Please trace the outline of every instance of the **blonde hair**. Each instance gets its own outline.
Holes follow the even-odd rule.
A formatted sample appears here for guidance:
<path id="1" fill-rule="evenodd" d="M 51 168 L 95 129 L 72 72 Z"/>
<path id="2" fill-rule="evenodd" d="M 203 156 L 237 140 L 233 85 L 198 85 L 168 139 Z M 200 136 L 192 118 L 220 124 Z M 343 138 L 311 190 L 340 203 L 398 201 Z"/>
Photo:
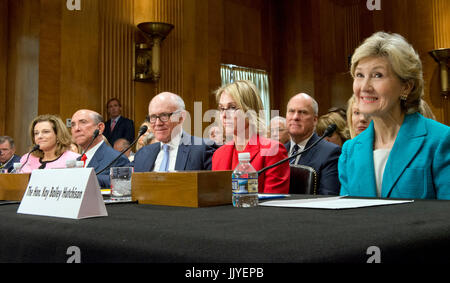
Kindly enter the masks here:
<path id="1" fill-rule="evenodd" d="M 326 129 L 330 124 L 336 124 L 337 127 L 336 132 L 340 137 L 343 144 L 346 140 L 350 139 L 350 135 L 349 128 L 347 125 L 346 121 L 344 119 L 340 114 L 335 112 L 331 112 L 321 116 L 318 119 L 316 127 L 316 133 L 321 136 L 322 136 Z"/>
<path id="2" fill-rule="evenodd" d="M 430 107 L 426 101 L 422 99 L 419 108 L 419 113 L 423 115 L 424 117 L 429 118 L 435 120 L 436 120 L 436 118 Z"/>
<path id="3" fill-rule="evenodd" d="M 421 99 L 423 95 L 424 84 L 422 67 L 422 63 L 417 52 L 414 49 L 401 35 L 382 32 L 377 32 L 368 38 L 357 48 L 352 56 L 351 63 L 351 75 L 355 78 L 355 70 L 359 62 L 366 57 L 381 57 L 386 58 L 397 77 L 404 83 L 413 83 L 412 89 L 406 100 L 401 100 L 401 107 L 403 112 L 410 114 L 418 111 Z"/>
<path id="4" fill-rule="evenodd" d="M 262 134 L 266 134 L 266 129 L 264 115 L 257 115 L 263 110 L 263 106 L 261 98 L 258 90 L 254 83 L 250 81 L 246 80 L 239 80 L 221 87 L 214 92 L 215 94 L 217 103 L 219 103 L 221 95 L 225 92 L 229 94 L 236 103 L 239 109 L 241 109 L 249 118 L 248 120 L 250 125 L 256 129 L 258 133 Z"/>
<path id="5" fill-rule="evenodd" d="M 347 113 L 346 111 L 347 123 L 349 129 L 350 135 L 350 136 L 352 139 L 357 136 L 355 131 L 354 131 L 352 118 L 353 114 L 353 106 L 355 102 L 355 98 L 353 94 L 348 101 L 347 104 Z"/>
<path id="6" fill-rule="evenodd" d="M 71 136 L 67 128 L 62 120 L 58 116 L 49 114 L 44 114 L 46 115 L 41 115 L 37 117 L 31 122 L 29 130 L 30 135 L 32 143 L 30 149 L 36 145 L 35 143 L 34 132 L 35 125 L 41 122 L 49 122 L 52 126 L 52 128 L 56 136 L 56 142 L 55 155 L 58 156 L 64 153 L 65 151 L 70 150 L 72 141 Z M 31 154 L 37 157 L 44 158 L 44 152 L 39 149 Z"/>

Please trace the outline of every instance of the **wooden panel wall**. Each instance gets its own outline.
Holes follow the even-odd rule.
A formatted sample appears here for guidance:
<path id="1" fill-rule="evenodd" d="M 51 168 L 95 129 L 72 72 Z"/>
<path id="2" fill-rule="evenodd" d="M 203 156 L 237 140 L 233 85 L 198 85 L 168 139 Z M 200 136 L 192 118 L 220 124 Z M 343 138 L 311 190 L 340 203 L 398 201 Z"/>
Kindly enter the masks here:
<path id="1" fill-rule="evenodd" d="M 62 66 L 61 61 L 61 17 L 63 7 L 60 2 L 52 0 L 41 0 L 40 7 L 41 12 L 40 23 L 39 74 L 39 99 L 38 112 L 39 114 L 56 113 L 61 115 L 61 98 L 60 93 L 61 89 L 60 78 L 61 70 Z M 61 118 L 66 118 L 64 113 Z"/>
<path id="2" fill-rule="evenodd" d="M 7 49 L 8 37 L 8 0 L 0 0 L 0 135 L 10 134 L 5 131 L 6 123 L 6 98 L 7 66 L 8 62 L 7 58 L 8 48 Z"/>
<path id="3" fill-rule="evenodd" d="M 156 94 L 166 91 L 172 92 L 184 96 L 182 75 L 184 70 L 183 65 L 183 46 L 185 34 L 183 34 L 183 5 L 184 1 L 180 0 L 135 0 L 134 19 L 134 26 L 136 27 L 139 23 L 146 22 L 166 22 L 174 25 L 174 28 L 161 45 L 161 77 L 159 81 L 155 83 L 143 82 L 135 82 L 135 86 L 136 128 L 138 128 L 138 124 L 143 121 L 148 112 L 148 105 L 150 101 Z M 136 38 L 136 42 L 149 42 L 149 38 L 142 32 L 139 29 L 135 28 Z"/>
<path id="4" fill-rule="evenodd" d="M 105 119 L 108 119 L 107 114 L 106 104 L 109 99 L 114 97 L 120 99 L 122 106 L 122 115 L 134 119 L 135 95 L 133 77 L 133 55 L 135 30 L 134 21 L 134 1 L 112 0 L 101 0 L 99 3 L 99 56 L 100 60 L 99 64 L 101 104 L 101 112 Z"/>
<path id="5" fill-rule="evenodd" d="M 31 143 L 28 131 L 29 123 L 37 114 L 38 103 L 39 63 L 39 11 L 39 0 L 18 0 L 8 2 L 8 30 L 7 55 L 8 61 L 7 68 L 5 114 L 5 133 L 13 137 L 15 140 L 16 147 L 19 153 L 26 150 Z"/>
<path id="6" fill-rule="evenodd" d="M 86 108 L 101 112 L 102 104 L 100 90 L 100 65 L 99 60 L 100 56 L 99 49 L 100 45 L 99 40 L 100 29 L 99 16 L 100 6 L 99 1 L 82 1 L 81 11 L 71 11 L 66 8 L 65 1 L 57 1 L 62 5 L 61 30 L 61 56 L 60 91 L 61 107 L 60 112 L 63 117 L 70 118 L 77 109 Z"/>
<path id="7" fill-rule="evenodd" d="M 434 44 L 433 49 L 446 48 L 450 48 L 450 0 L 433 0 L 432 5 L 433 30 L 434 40 Z M 439 81 L 439 68 L 436 63 L 432 68 L 432 73 L 430 81 L 430 90 L 429 101 L 431 101 L 434 112 L 440 112 L 441 119 L 439 120 L 444 122 L 448 125 L 450 125 L 450 98 L 445 99 L 441 96 L 438 95 L 440 82 Z M 450 68 L 450 63 L 448 65 Z"/>

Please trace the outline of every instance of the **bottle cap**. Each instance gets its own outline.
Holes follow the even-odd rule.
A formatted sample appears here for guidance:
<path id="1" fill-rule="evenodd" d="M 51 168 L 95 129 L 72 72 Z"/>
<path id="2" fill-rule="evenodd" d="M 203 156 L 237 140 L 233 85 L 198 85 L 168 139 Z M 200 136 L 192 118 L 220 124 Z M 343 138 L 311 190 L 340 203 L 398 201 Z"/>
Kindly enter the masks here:
<path id="1" fill-rule="evenodd" d="M 242 153 L 239 153 L 238 156 L 239 161 L 249 161 L 250 159 L 250 153 L 246 152 Z"/>

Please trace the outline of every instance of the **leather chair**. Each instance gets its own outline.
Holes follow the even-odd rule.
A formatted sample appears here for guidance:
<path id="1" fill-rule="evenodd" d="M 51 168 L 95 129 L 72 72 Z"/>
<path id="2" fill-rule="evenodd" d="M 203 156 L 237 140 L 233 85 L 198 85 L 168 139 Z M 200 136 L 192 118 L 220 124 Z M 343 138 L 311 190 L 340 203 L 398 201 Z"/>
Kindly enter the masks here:
<path id="1" fill-rule="evenodd" d="M 310 166 L 294 164 L 290 164 L 290 185 L 289 194 L 306 194 L 317 195 L 317 173 L 314 168 L 310 167 Z"/>

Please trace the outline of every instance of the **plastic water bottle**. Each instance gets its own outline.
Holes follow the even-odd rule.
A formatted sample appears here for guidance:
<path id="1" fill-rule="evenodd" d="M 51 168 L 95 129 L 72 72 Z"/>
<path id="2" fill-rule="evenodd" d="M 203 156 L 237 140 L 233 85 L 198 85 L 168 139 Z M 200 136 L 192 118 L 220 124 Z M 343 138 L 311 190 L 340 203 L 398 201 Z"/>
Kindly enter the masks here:
<path id="1" fill-rule="evenodd" d="M 238 155 L 239 163 L 235 169 L 232 174 L 232 202 L 234 207 L 253 207 L 258 205 L 258 176 L 257 172 L 254 168 L 250 163 L 250 153 L 241 153 Z"/>

